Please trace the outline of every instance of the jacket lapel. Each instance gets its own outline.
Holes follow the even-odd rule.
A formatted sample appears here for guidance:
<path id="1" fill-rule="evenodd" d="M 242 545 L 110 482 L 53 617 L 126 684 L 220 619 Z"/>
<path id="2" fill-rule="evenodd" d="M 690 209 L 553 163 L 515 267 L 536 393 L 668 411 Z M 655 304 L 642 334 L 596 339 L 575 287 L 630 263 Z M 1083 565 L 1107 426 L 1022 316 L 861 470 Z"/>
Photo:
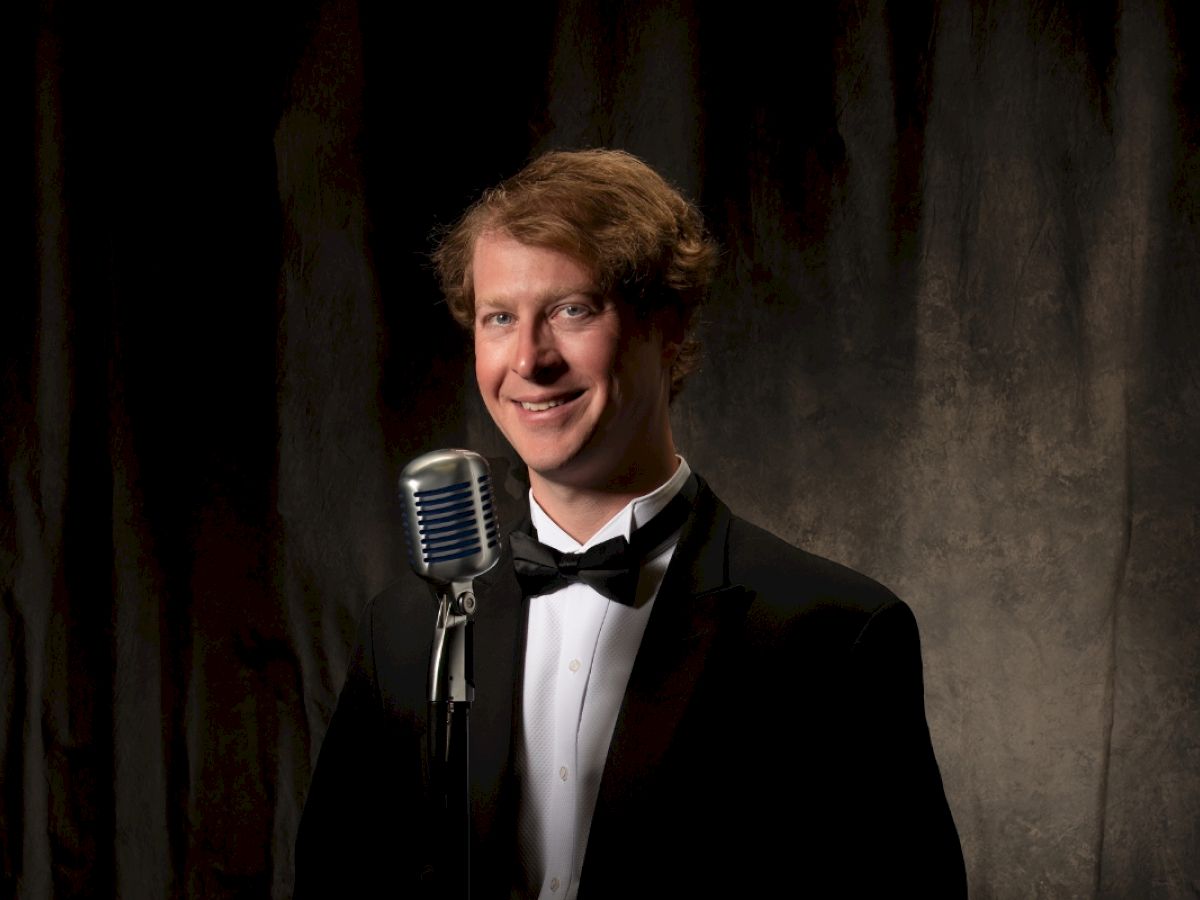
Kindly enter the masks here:
<path id="1" fill-rule="evenodd" d="M 731 633 L 730 624 L 744 616 L 751 598 L 741 586 L 729 584 L 726 563 L 726 546 L 731 514 L 701 478 L 694 512 L 684 529 L 656 599 L 630 679 L 609 750 L 587 848 L 581 884 L 588 885 L 588 864 L 593 860 L 613 860 L 613 849 L 629 831 L 624 823 L 639 815 L 639 806 L 658 777 L 703 672 L 722 663 L 718 635 Z"/>

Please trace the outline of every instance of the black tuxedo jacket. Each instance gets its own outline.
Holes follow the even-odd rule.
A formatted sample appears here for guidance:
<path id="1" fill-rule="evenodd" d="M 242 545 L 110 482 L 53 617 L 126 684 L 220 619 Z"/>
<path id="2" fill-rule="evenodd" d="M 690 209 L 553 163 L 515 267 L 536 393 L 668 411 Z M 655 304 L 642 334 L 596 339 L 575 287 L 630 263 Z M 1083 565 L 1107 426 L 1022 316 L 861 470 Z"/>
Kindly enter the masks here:
<path id="1" fill-rule="evenodd" d="M 579 898 L 795 896 L 961 897 L 966 894 L 963 859 L 926 726 L 917 625 L 908 607 L 875 581 L 792 547 L 734 515 L 703 482 L 652 611 L 612 739 L 581 876 Z M 434 608 L 427 589 L 415 576 L 375 597 L 362 617 L 361 638 L 316 766 L 296 846 L 297 896 L 422 896 L 431 889 L 435 854 L 426 791 L 427 667 Z M 476 696 L 471 713 L 474 897 L 507 897 L 514 877 L 517 791 L 511 763 L 523 665 L 526 610 L 506 551 L 501 563 L 476 583 L 475 668 Z"/>

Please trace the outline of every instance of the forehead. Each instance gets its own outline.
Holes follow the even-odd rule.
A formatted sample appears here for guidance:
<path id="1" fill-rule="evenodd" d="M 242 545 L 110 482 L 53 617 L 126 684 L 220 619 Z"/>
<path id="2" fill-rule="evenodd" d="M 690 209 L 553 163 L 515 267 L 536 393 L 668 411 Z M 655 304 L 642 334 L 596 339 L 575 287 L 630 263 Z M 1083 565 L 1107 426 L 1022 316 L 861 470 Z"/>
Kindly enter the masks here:
<path id="1" fill-rule="evenodd" d="M 563 295 L 578 292 L 591 292 L 595 290 L 595 277 L 590 267 L 575 257 L 553 248 L 522 243 L 504 232 L 485 232 L 476 239 L 472 255 L 472 286 L 476 303 L 500 302 L 535 296 Z"/>

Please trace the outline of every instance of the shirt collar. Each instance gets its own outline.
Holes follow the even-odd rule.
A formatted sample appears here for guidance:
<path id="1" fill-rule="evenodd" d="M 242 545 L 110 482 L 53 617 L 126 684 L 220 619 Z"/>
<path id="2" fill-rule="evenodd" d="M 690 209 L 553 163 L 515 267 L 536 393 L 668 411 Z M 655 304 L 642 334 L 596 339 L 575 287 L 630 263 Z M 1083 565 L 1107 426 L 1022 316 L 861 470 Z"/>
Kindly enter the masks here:
<path id="1" fill-rule="evenodd" d="M 632 500 L 583 544 L 578 542 L 557 525 L 541 507 L 530 489 L 529 500 L 531 520 L 540 542 L 560 552 L 578 553 L 613 537 L 622 536 L 628 540 L 635 529 L 644 525 L 665 508 L 683 486 L 692 473 L 684 457 L 676 455 L 679 463 L 674 473 L 664 484 L 647 494 Z"/>

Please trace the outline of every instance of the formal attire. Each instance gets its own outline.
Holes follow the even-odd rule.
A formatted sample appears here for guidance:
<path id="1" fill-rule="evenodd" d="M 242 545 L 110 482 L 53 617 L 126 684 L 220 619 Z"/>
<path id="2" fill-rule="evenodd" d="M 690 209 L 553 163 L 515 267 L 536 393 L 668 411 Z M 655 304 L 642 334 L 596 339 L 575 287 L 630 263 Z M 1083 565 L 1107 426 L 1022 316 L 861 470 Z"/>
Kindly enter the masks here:
<path id="1" fill-rule="evenodd" d="M 872 580 L 791 546 L 737 517 L 699 479 L 692 508 L 654 596 L 613 724 L 578 873 L 565 882 L 582 897 L 881 896 L 960 897 L 966 892 L 962 855 L 926 727 L 918 633 L 910 608 Z M 428 648 L 434 614 L 428 590 L 414 575 L 372 600 L 362 619 L 360 640 L 316 767 L 296 842 L 297 896 L 422 896 L 436 880 L 426 761 Z M 499 564 L 475 583 L 479 601 L 474 640 L 476 697 L 471 712 L 472 855 L 475 897 L 507 897 L 529 863 L 516 823 L 530 819 L 519 800 L 517 771 L 530 763 L 521 739 L 530 612 L 507 549 Z M 547 859 L 538 858 L 536 889 L 546 889 Z"/>
<path id="2" fill-rule="evenodd" d="M 589 584 L 585 577 L 563 577 L 560 569 L 541 560 L 540 578 L 518 577 L 528 602 L 527 634 L 516 750 L 516 769 L 522 798 L 518 814 L 519 887 L 521 895 L 556 900 L 576 899 L 587 840 L 614 729 L 642 639 L 697 487 L 687 462 L 679 457 L 675 474 L 655 490 L 630 502 L 582 544 L 559 527 L 529 492 L 530 517 L 538 542 L 560 554 L 572 554 L 586 565 L 588 552 L 613 544 L 632 577 L 614 583 Z"/>

